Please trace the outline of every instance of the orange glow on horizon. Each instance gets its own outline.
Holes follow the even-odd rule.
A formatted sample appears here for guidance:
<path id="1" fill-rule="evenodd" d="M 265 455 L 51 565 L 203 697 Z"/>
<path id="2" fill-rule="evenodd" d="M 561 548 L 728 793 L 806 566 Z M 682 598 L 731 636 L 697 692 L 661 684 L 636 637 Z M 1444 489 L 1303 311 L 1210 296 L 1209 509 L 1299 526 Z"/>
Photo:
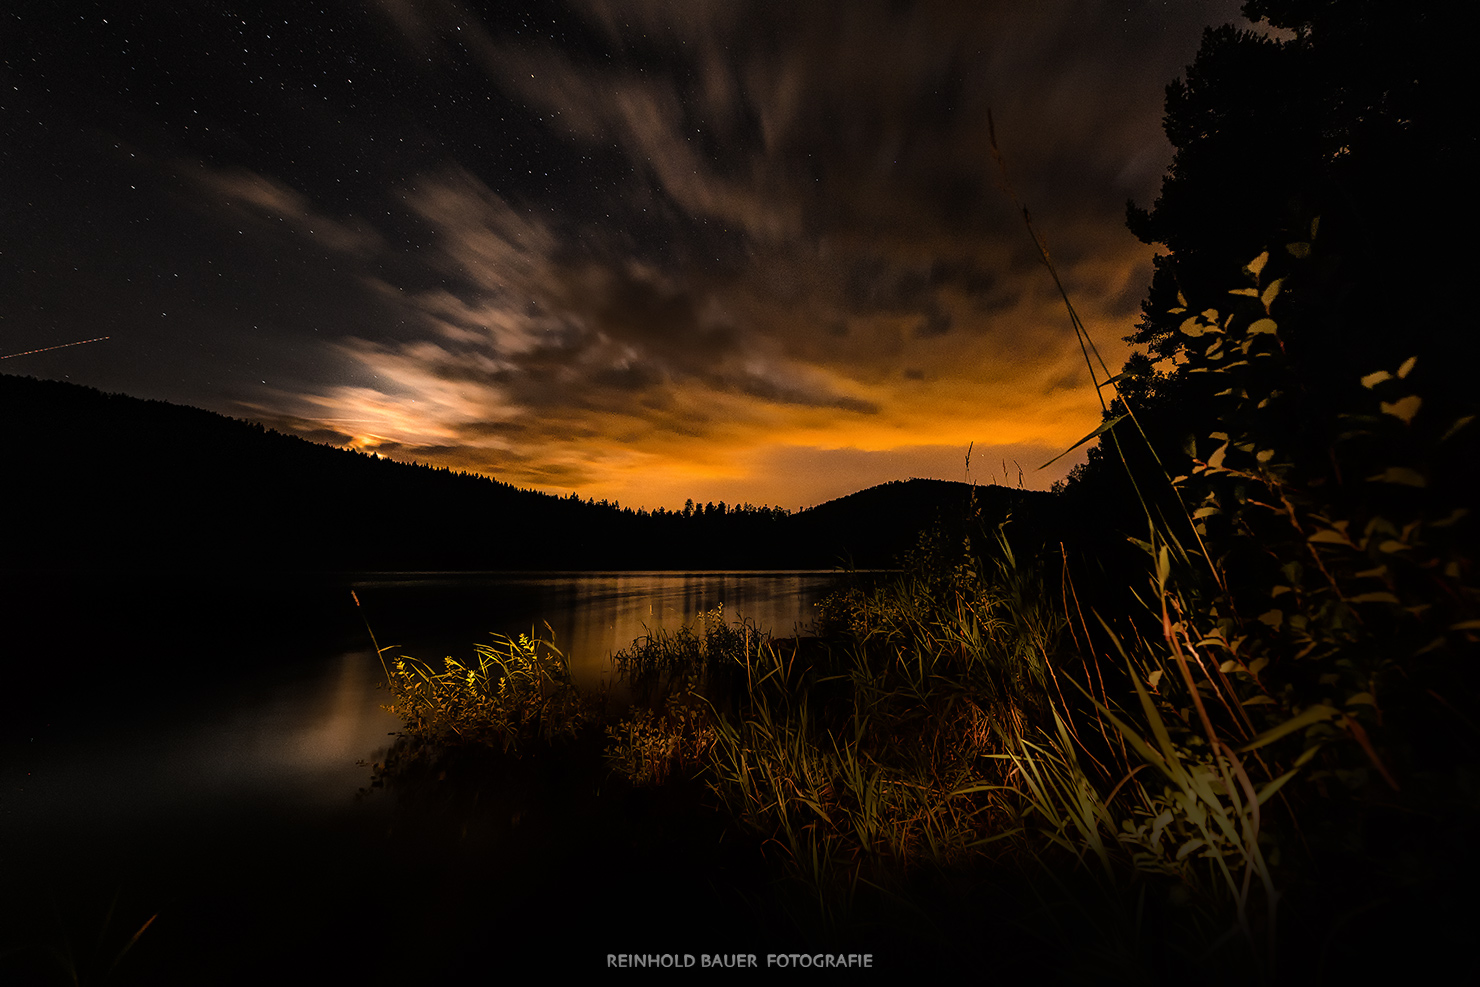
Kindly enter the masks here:
<path id="1" fill-rule="evenodd" d="M 413 206 L 441 230 L 444 260 L 483 291 L 471 300 L 439 289 L 396 296 L 420 334 L 402 341 L 348 339 L 337 346 L 347 381 L 314 394 L 281 394 L 275 403 L 279 427 L 391 458 L 480 473 L 515 486 L 644 508 L 680 508 L 687 499 L 802 508 L 897 478 L 977 479 L 1045 489 L 1084 459 L 1083 449 L 1039 471 L 1097 425 L 1102 407 L 1061 299 L 1041 264 L 1025 267 L 1013 259 L 1027 241 L 1025 232 L 886 239 L 839 236 L 818 248 L 792 241 L 763 242 L 750 264 L 727 270 L 660 270 L 626 258 L 567 259 L 539 217 L 515 210 L 467 172 L 455 171 L 423 185 Z M 1107 367 L 1118 371 L 1129 351 L 1122 341 L 1133 323 L 1126 301 L 1145 280 L 1152 251 L 1126 236 L 1072 220 L 1066 226 L 1081 252 L 1057 267 Z M 975 286 L 930 275 L 937 258 L 1016 272 Z M 901 281 L 872 285 L 858 279 L 873 264 L 889 264 Z M 966 448 L 974 448 L 973 477 L 966 474 Z"/>

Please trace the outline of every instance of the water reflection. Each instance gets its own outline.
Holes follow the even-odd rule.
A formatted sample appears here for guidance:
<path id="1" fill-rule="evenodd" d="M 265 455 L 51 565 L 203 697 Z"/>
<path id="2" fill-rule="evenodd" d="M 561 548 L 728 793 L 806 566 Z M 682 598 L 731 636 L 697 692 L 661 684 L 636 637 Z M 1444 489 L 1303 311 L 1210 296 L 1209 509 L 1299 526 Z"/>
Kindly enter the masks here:
<path id="1" fill-rule="evenodd" d="M 115 726 L 107 736 L 73 737 L 38 753 L 24 784 L 9 794 L 10 823 L 19 816 L 39 825 L 88 818 L 136 824 L 165 814 L 226 809 L 239 802 L 290 809 L 347 804 L 367 774 L 356 762 L 385 747 L 399 722 L 380 707 L 386 700 L 378 661 L 367 651 L 346 651 L 317 665 L 288 670 L 211 694 L 193 709 L 142 719 L 133 730 Z"/>
<path id="2" fill-rule="evenodd" d="M 26 747 L 23 757 L 4 767 L 6 793 L 0 826 L 34 832 L 61 821 L 92 827 L 149 822 L 196 811 L 231 812 L 236 805 L 304 813 L 349 804 L 369 773 L 355 762 L 376 759 L 400 724 L 380 707 L 386 700 L 382 669 L 364 633 L 318 655 L 309 650 L 266 663 L 258 652 L 234 653 L 232 640 L 190 642 L 152 655 L 156 668 L 186 671 L 159 674 L 187 691 L 141 705 L 143 715 L 79 721 L 70 731 Z M 613 573 L 603 574 L 376 577 L 352 582 L 381 644 L 431 662 L 446 654 L 469 660 L 474 642 L 488 640 L 488 632 L 516 634 L 548 622 L 580 685 L 588 688 L 611 676 L 609 655 L 653 629 L 673 630 L 722 605 L 727 620 L 745 618 L 781 636 L 810 625 L 814 605 L 830 581 L 824 573 Z M 151 627 L 119 628 L 135 640 L 151 639 Z M 341 594 L 348 614 L 326 615 L 342 622 L 353 608 L 348 585 Z"/>
<path id="3" fill-rule="evenodd" d="M 397 636 L 393 652 L 433 661 L 447 654 L 462 660 L 471 659 L 473 642 L 487 641 L 489 632 L 515 635 L 549 627 L 557 644 L 570 660 L 573 677 L 581 687 L 593 687 L 611 675 L 609 656 L 642 636 L 660 629 L 670 632 L 694 623 L 705 613 L 720 607 L 727 622 L 744 619 L 780 637 L 811 628 L 816 602 L 830 585 L 831 573 L 815 572 L 753 573 L 749 572 L 643 573 L 497 575 L 473 577 L 422 576 L 363 580 L 355 584 L 356 592 L 374 604 L 376 623 L 384 620 Z"/>
<path id="4" fill-rule="evenodd" d="M 381 707 L 388 697 L 378 688 L 384 677 L 379 662 L 366 651 L 345 652 L 324 663 L 317 674 L 303 676 L 285 687 L 273 688 L 260 706 L 244 708 L 219 733 L 200 736 L 200 768 L 207 777 L 221 777 L 240 771 L 244 782 L 281 791 L 285 796 L 313 803 L 342 801 L 355 783 L 363 784 L 364 771 L 355 764 L 387 744 L 388 736 L 400 723 Z"/>

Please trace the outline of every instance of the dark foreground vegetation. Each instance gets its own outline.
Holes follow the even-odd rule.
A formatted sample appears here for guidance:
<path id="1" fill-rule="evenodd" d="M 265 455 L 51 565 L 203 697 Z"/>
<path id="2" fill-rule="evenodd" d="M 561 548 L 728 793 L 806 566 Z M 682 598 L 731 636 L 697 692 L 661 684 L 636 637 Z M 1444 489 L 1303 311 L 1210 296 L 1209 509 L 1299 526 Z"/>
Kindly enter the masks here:
<path id="1" fill-rule="evenodd" d="M 637 789 L 702 790 L 780 880 L 770 901 L 818 949 L 905 936 L 935 962 L 965 971 L 1088 982 L 1369 982 L 1380 977 L 1476 979 L 1480 963 L 1470 946 L 1480 846 L 1480 601 L 1474 573 L 1475 334 L 1450 331 L 1462 313 L 1458 260 L 1402 245 L 1437 242 L 1445 219 L 1412 200 L 1410 190 L 1471 221 L 1474 139 L 1436 111 L 1460 62 L 1439 57 L 1456 25 L 1427 5 L 1396 19 L 1376 4 L 1251 2 L 1247 10 L 1295 33 L 1284 43 L 1231 29 L 1210 32 L 1186 80 L 1169 88 L 1167 128 L 1178 154 L 1155 208 L 1129 212 L 1136 233 L 1166 246 L 1136 339 L 1172 365 L 1137 357 L 1119 374 L 1089 365 L 1107 400 L 1097 449 L 1059 498 L 1073 522 L 1054 527 L 968 512 L 966 536 L 924 536 L 897 578 L 842 588 L 825 602 L 821 637 L 783 642 L 717 618 L 687 633 L 639 641 L 617 658 L 641 700 L 621 714 L 574 690 L 550 646 L 525 638 L 436 669 L 403 659 L 386 668 L 407 731 L 379 778 L 389 784 L 446 771 L 469 750 L 515 756 L 602 740 L 607 769 Z"/>

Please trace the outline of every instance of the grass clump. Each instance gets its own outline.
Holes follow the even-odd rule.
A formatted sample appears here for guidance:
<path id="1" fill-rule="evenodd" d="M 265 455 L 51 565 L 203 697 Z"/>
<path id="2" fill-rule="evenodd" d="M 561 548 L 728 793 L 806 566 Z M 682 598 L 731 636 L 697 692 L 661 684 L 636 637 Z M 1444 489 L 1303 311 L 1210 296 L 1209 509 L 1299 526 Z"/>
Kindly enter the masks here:
<path id="1" fill-rule="evenodd" d="M 639 786 L 662 784 L 677 772 L 687 769 L 692 773 L 701 768 L 714 741 L 714 733 L 707 707 L 694 691 L 684 691 L 670 696 L 660 710 L 644 706 L 636 706 L 625 716 L 605 728 L 606 745 L 604 753 L 609 769 Z"/>
<path id="2" fill-rule="evenodd" d="M 475 645 L 475 660 L 467 665 L 447 656 L 440 669 L 411 657 L 398 657 L 386 668 L 391 700 L 385 707 L 403 721 L 401 760 L 436 759 L 457 748 L 490 748 L 514 755 L 562 741 L 573 741 L 600 721 L 605 707 L 601 697 L 588 697 L 573 685 L 566 656 L 549 640 L 522 633 L 518 638 L 495 634 L 493 643 Z"/>
<path id="3" fill-rule="evenodd" d="M 689 623 L 672 632 L 653 630 L 613 656 L 613 665 L 633 691 L 634 703 L 623 717 L 605 727 L 607 767 L 636 785 L 661 784 L 679 770 L 691 778 L 705 766 L 715 741 L 714 703 L 724 704 L 737 687 L 741 674 L 770 643 L 770 637 L 747 621 L 726 622 L 722 604 L 700 615 L 697 629 Z"/>
<path id="4" fill-rule="evenodd" d="M 747 669 L 747 688 L 733 708 L 715 719 L 716 742 L 710 754 L 710 785 L 736 816 L 782 853 L 785 870 L 808 890 L 826 925 L 847 924 L 858 893 L 893 895 L 923 868 L 947 868 L 971 862 L 1015 827 L 997 793 L 1005 774 L 995 757 L 1004 751 L 1005 738 L 1026 725 L 1036 704 L 1033 668 L 1042 670 L 1045 650 L 1056 648 L 1057 624 L 1037 625 L 1032 610 L 1008 615 L 1015 590 L 966 553 L 944 565 L 938 542 L 927 538 L 916 558 L 922 566 L 880 587 L 845 589 L 824 602 L 822 609 L 844 618 L 844 634 L 824 642 L 769 643 Z"/>

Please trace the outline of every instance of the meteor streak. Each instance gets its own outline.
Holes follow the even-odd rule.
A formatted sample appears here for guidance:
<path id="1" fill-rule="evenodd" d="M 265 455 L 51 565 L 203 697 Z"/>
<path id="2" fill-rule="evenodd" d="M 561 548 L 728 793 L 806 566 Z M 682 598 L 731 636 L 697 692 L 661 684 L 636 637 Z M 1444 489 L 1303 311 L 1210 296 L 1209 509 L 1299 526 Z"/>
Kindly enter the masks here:
<path id="1" fill-rule="evenodd" d="M 67 347 L 105 340 L 111 338 L 108 336 L 94 338 L 30 350 L 12 354 L 0 356 L 0 360 L 4 360 L 36 354 Z"/>

